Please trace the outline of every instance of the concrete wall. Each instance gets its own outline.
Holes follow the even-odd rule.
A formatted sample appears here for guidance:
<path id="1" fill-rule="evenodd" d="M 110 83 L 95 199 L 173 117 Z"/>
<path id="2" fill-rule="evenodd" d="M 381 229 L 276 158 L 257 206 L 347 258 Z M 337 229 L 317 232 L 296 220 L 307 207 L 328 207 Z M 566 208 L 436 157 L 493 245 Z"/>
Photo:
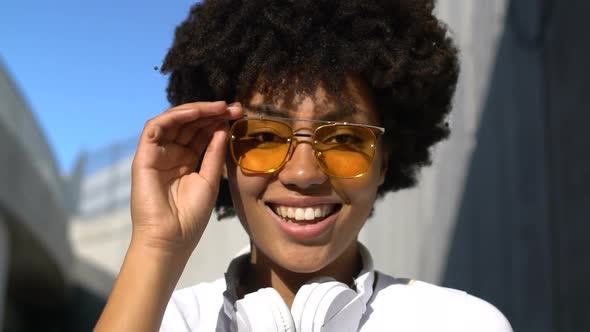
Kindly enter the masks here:
<path id="1" fill-rule="evenodd" d="M 540 97 L 545 107 L 545 143 L 547 151 L 546 181 L 549 224 L 549 241 L 551 254 L 548 258 L 551 262 L 551 280 L 553 287 L 551 295 L 554 302 L 555 331 L 590 331 L 590 243 L 588 239 L 590 231 L 590 142 L 588 127 L 590 123 L 590 36 L 588 28 L 588 13 L 590 13 L 590 1 L 581 0 L 575 1 L 553 1 L 553 6 L 546 9 L 550 14 L 544 40 L 539 48 L 543 62 L 543 71 L 545 78 L 545 85 Z"/>
<path id="2" fill-rule="evenodd" d="M 446 268 L 441 280 L 444 284 L 464 289 L 483 297 L 501 308 L 511 321 L 516 331 L 562 331 L 554 328 L 549 235 L 549 223 L 547 173 L 548 150 L 545 141 L 547 137 L 544 97 L 547 77 L 543 73 L 543 59 L 539 51 L 530 47 L 521 39 L 536 35 L 542 30 L 540 1 L 511 2 L 507 12 L 504 29 L 496 51 L 488 90 L 483 100 L 481 118 L 477 134 L 477 141 L 464 176 L 465 182 L 452 237 L 452 244 L 445 260 Z"/>
<path id="3" fill-rule="evenodd" d="M 590 252 L 587 236 L 590 232 L 590 156 L 590 142 L 586 133 L 590 117 L 589 80 L 590 58 L 590 37 L 582 25 L 590 8 L 589 1 L 511 1 L 506 26 L 499 44 L 478 134 L 478 143 L 472 155 L 466 178 L 466 182 L 443 278 L 445 284 L 461 287 L 489 299 L 502 308 L 511 319 L 517 331 L 590 331 L 590 288 L 587 282 L 590 277 L 590 268 L 587 263 Z"/>
<path id="4" fill-rule="evenodd" d="M 14 328 L 34 323 L 51 327 L 50 321 L 57 320 L 50 314 L 60 311 L 67 300 L 68 270 L 71 262 L 71 250 L 67 240 L 66 227 L 68 218 L 64 208 L 61 186 L 61 178 L 51 151 L 33 116 L 15 85 L 0 63 L 0 216 L 1 236 L 9 239 L 0 242 L 0 310 L 4 315 L 5 328 Z M 46 316 L 38 316 L 38 320 L 30 320 L 26 313 L 38 311 Z"/>
<path id="5" fill-rule="evenodd" d="M 495 304 L 509 317 L 516 331 L 590 331 L 590 264 L 590 245 L 587 239 L 590 232 L 590 141 L 587 134 L 590 121 L 590 35 L 585 24 L 590 2 L 581 0 L 563 2 L 534 0 L 482 1 L 440 1 L 438 9 L 453 31 L 462 53 L 462 71 L 451 122 L 453 132 L 450 140 L 436 147 L 433 166 L 423 171 L 420 185 L 414 189 L 390 195 L 380 203 L 374 219 L 363 232 L 363 238 L 376 254 L 377 265 L 394 275 L 418 278 L 466 290 Z"/>
<path id="6" fill-rule="evenodd" d="M 57 169 L 55 160 L 44 136 L 38 126 L 26 103 L 10 78 L 0 63 L 0 184 L 0 205 L 15 221 L 27 228 L 48 252 L 62 271 L 68 267 L 71 259 L 71 253 L 67 240 L 66 229 L 68 217 L 65 213 L 61 183 L 61 176 Z"/>
<path id="7" fill-rule="evenodd" d="M 452 133 L 448 140 L 436 146 L 433 152 L 433 165 L 423 169 L 417 187 L 388 195 L 384 200 L 378 203 L 374 217 L 361 233 L 361 240 L 367 243 L 374 253 L 377 266 L 384 271 L 394 275 L 415 278 L 431 282 L 440 283 L 446 267 L 445 263 L 465 185 L 470 159 L 478 143 L 478 130 L 483 111 L 483 106 L 489 83 L 492 74 L 496 51 L 503 30 L 506 11 L 506 0 L 490 0 L 470 1 L 440 0 L 437 7 L 438 16 L 449 26 L 452 37 L 460 50 L 461 71 L 450 122 Z"/>
<path id="8" fill-rule="evenodd" d="M 5 308 L 5 303 L 6 293 L 8 281 L 8 272 L 10 261 L 10 239 L 8 235 L 8 231 L 6 226 L 6 222 L 0 212 L 0 331 L 3 331 L 4 314 Z"/>

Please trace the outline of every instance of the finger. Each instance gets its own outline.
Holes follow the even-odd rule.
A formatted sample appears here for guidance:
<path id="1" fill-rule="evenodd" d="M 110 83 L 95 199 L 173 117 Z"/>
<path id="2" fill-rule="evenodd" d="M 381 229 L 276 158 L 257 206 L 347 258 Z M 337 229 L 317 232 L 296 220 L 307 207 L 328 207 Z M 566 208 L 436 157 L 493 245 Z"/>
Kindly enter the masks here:
<path id="1" fill-rule="evenodd" d="M 210 128 L 215 127 L 219 124 L 220 120 L 213 118 L 208 118 L 210 119 L 197 120 L 184 125 L 180 130 L 176 136 L 175 141 L 178 145 L 188 146 L 192 139 L 194 137 L 203 131 L 207 131 L 209 135 L 214 131 Z"/>
<path id="2" fill-rule="evenodd" d="M 147 138 L 152 142 L 163 143 L 172 141 L 176 136 L 180 127 L 184 124 L 204 117 L 223 114 L 223 113 L 227 112 L 227 106 L 225 102 L 220 101 L 218 102 L 191 104 L 193 107 L 188 106 L 184 107 L 179 107 L 173 108 L 148 121 L 144 130 L 147 134 Z"/>
<path id="3" fill-rule="evenodd" d="M 186 147 L 175 144 L 165 144 L 155 149 L 153 153 L 145 155 L 141 160 L 137 159 L 135 165 L 142 168 L 146 167 L 160 171 L 166 172 L 181 168 L 184 169 L 187 165 L 193 172 L 198 164 L 200 155 Z"/>
<path id="4" fill-rule="evenodd" d="M 172 143 L 175 137 L 179 132 L 182 125 L 169 125 L 179 121 L 193 118 L 198 114 L 198 110 L 194 110 L 175 108 L 152 119 L 147 122 L 141 135 L 133 163 L 134 167 L 142 167 L 148 165 L 152 165 L 158 158 L 159 153 L 162 146 Z M 235 103 L 225 107 L 221 107 L 216 111 L 221 115 L 217 117 L 219 119 L 227 118 L 232 119 L 241 117 L 243 113 L 243 109 L 239 103 Z M 208 108 L 217 103 L 217 107 L 223 106 L 226 102 L 215 102 L 213 103 L 194 103 L 181 105 L 179 107 L 198 104 L 203 106 L 204 112 L 201 114 L 211 115 L 212 111 Z M 166 125 L 168 125 L 169 136 L 165 134 Z M 165 136 L 174 138 L 164 139 Z M 209 116 L 210 120 L 216 118 Z M 191 142 L 196 140 L 191 138 Z M 191 148 L 195 149 L 194 144 Z M 205 147 L 207 143 L 203 143 Z"/>
<path id="5" fill-rule="evenodd" d="M 218 121 L 213 121 L 210 125 L 206 127 L 201 129 L 192 136 L 190 141 L 185 145 L 190 149 L 194 151 L 199 151 L 202 153 L 208 145 L 215 131 L 222 121 L 216 120 Z"/>
<path id="6" fill-rule="evenodd" d="M 198 160 L 202 154 L 214 130 L 214 126 L 209 125 L 202 128 L 197 128 L 188 144 L 181 144 L 177 142 L 159 142 L 156 144 L 151 144 L 145 140 L 140 140 L 139 146 L 135 155 L 133 163 L 134 167 L 155 167 L 161 170 L 169 169 L 182 164 L 187 163 L 190 158 Z M 190 144 L 196 136 L 203 138 L 198 140 L 201 146 L 200 148 L 195 144 Z"/>
<path id="7" fill-rule="evenodd" d="M 202 106 L 202 104 L 217 103 L 222 103 L 225 101 L 208 102 L 204 102 L 200 101 L 202 102 L 195 102 L 187 103 L 175 106 L 165 111 L 165 113 L 168 112 L 173 112 L 179 110 L 189 109 L 193 109 L 198 108 Z M 240 111 L 242 110 L 242 106 L 240 102 L 233 102 L 230 104 L 226 104 L 226 108 L 231 111 Z M 204 116 L 209 116 L 205 114 Z"/>
<path id="8" fill-rule="evenodd" d="M 200 131 L 196 134 L 186 146 L 187 149 L 200 160 L 204 152 L 207 148 L 212 138 L 214 131 L 218 124 L 216 125 Z"/>
<path id="9" fill-rule="evenodd" d="M 187 123 L 201 119 L 209 118 L 232 119 L 239 117 L 244 113 L 240 103 L 235 103 L 228 105 L 222 100 L 217 102 L 201 102 L 186 104 L 173 108 L 163 113 L 157 117 L 147 122 L 144 130 L 146 134 L 148 141 L 159 143 L 164 143 L 173 141 L 177 136 L 181 126 Z"/>
<path id="10" fill-rule="evenodd" d="M 206 122 L 202 124 L 205 126 L 209 124 L 206 118 L 202 118 L 188 123 L 182 124 L 180 130 L 177 126 L 165 131 L 162 140 L 166 142 L 175 141 L 181 145 L 186 145 L 190 140 L 194 133 L 193 131 L 197 130 L 200 126 L 199 125 L 200 122 Z M 196 107 L 196 103 L 189 103 L 176 106 L 168 109 L 162 113 L 183 112 L 188 109 Z"/>
<path id="11" fill-rule="evenodd" d="M 228 135 L 228 126 L 226 122 L 222 122 L 216 129 L 210 142 L 205 152 L 199 173 L 199 174 L 211 184 L 217 184 L 220 178 L 225 160 L 226 142 Z"/>
<path id="12" fill-rule="evenodd" d="M 224 112 L 217 114 L 211 114 L 203 113 L 195 120 L 187 123 L 183 123 L 179 129 L 179 126 L 174 126 L 169 130 L 165 131 L 162 141 L 167 142 L 175 141 L 182 145 L 186 145 L 194 134 L 193 131 L 201 127 L 204 127 L 209 125 L 217 118 L 227 117 L 231 110 L 229 109 L 237 107 L 233 104 L 229 104 L 226 108 Z M 185 104 L 169 109 L 164 113 L 183 112 L 188 109 L 199 108 L 202 102 L 198 103 L 193 103 Z M 188 130 L 182 130 L 186 127 L 189 127 Z"/>

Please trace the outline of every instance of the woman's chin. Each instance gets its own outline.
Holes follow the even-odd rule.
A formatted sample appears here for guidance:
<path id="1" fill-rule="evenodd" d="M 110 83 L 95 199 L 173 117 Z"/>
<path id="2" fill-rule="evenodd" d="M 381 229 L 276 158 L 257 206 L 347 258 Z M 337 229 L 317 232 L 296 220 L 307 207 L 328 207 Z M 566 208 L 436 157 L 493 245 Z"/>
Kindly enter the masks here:
<path id="1" fill-rule="evenodd" d="M 275 263 L 284 269 L 294 273 L 307 274 L 313 274 L 318 272 L 327 267 L 331 262 L 330 257 L 326 254 L 328 253 L 324 248 L 318 247 L 312 247 L 294 251 L 287 255 L 279 255 L 278 257 L 274 257 Z"/>

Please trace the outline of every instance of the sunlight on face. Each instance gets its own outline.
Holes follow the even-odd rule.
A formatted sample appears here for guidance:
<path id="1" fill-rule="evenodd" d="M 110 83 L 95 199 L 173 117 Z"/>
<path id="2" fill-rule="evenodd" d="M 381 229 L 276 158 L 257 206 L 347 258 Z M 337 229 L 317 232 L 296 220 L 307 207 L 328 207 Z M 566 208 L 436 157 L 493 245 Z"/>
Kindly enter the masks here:
<path id="1" fill-rule="evenodd" d="M 378 150 L 368 172 L 362 176 L 352 179 L 332 178 L 325 174 L 318 164 L 308 138 L 303 138 L 294 150 L 290 160 L 277 172 L 270 174 L 247 174 L 230 162 L 228 166 L 228 175 L 232 197 L 238 216 L 251 239 L 256 252 L 282 268 L 299 273 L 316 273 L 347 262 L 356 256 L 356 239 L 371 211 L 376 197 L 378 185 L 382 184 L 385 170 L 381 146 Z M 333 120 L 378 125 L 378 118 L 372 98 L 360 80 L 350 78 L 344 95 L 356 110 L 352 113 L 342 111 L 320 85 L 313 96 L 297 95 L 292 102 L 286 103 L 282 100 L 269 101 L 261 93 L 255 93 L 245 107 L 257 108 L 264 104 L 277 116 L 304 119 L 322 119 L 328 115 Z M 293 121 L 294 131 L 309 131 L 305 121 Z M 345 159 L 336 162 L 351 162 Z M 352 168 L 357 166 L 347 165 Z"/>

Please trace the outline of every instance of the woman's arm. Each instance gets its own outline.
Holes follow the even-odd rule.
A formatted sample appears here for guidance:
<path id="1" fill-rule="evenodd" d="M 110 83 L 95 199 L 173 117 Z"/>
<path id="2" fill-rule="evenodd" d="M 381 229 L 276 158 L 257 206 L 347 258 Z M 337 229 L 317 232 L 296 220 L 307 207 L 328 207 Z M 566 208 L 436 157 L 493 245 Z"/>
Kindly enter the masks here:
<path id="1" fill-rule="evenodd" d="M 133 226 L 132 239 L 123 264 L 105 308 L 94 331 L 157 331 L 169 299 L 189 257 L 201 237 L 210 217 L 217 195 L 221 173 L 225 159 L 227 132 L 227 120 L 240 117 L 243 111 L 239 104 L 228 105 L 224 102 L 200 102 L 177 106 L 150 120 L 145 125 L 132 166 L 131 214 Z M 198 172 L 194 171 L 198 166 L 201 155 L 203 155 L 201 167 Z"/>

